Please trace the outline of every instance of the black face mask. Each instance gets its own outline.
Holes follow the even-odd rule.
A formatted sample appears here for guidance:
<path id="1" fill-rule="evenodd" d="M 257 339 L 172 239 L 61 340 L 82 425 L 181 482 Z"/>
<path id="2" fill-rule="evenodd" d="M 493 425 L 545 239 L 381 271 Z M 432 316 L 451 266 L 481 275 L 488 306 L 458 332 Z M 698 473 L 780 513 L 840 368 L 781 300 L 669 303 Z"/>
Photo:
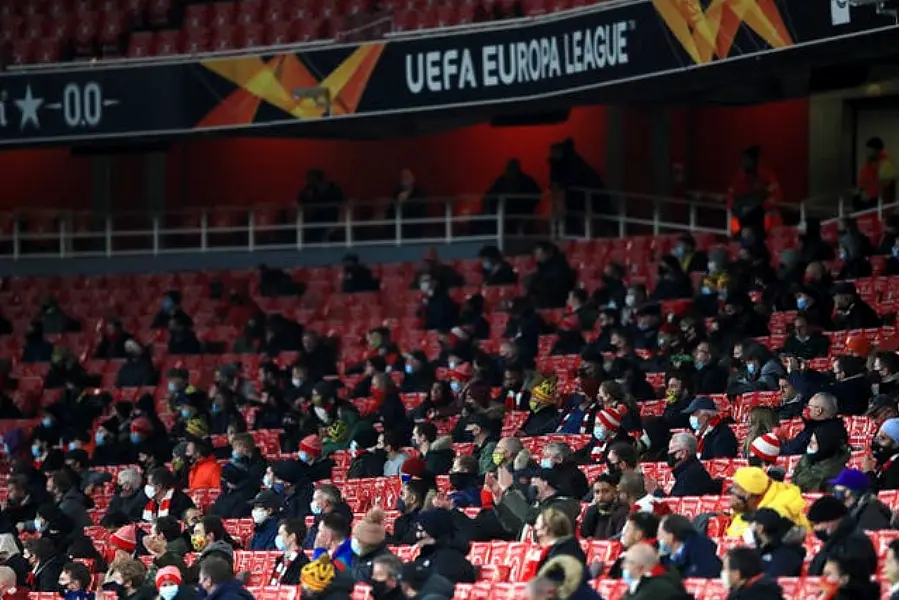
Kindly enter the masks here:
<path id="1" fill-rule="evenodd" d="M 126 591 L 123 585 L 113 581 L 102 584 L 102 588 L 104 591 L 111 592 L 115 594 L 117 598 L 121 599 L 127 597 Z"/>
<path id="2" fill-rule="evenodd" d="M 825 543 L 829 540 L 831 534 L 827 532 L 822 530 L 815 530 L 814 533 L 816 538 Z"/>
<path id="3" fill-rule="evenodd" d="M 621 475 L 621 468 L 619 463 L 612 463 L 607 460 L 605 462 L 609 474 L 614 475 Z"/>
<path id="4" fill-rule="evenodd" d="M 763 460 L 755 456 L 751 456 L 748 460 L 748 462 L 749 466 L 762 468 L 764 465 Z"/>
<path id="5" fill-rule="evenodd" d="M 872 440 L 871 448 L 873 456 L 878 463 L 883 463 L 887 461 L 894 452 L 893 448 L 886 447 L 881 444 L 876 442 Z"/>
<path id="6" fill-rule="evenodd" d="M 393 591 L 393 590 L 387 587 L 387 583 L 383 581 L 378 581 L 372 580 L 370 583 L 373 599 L 378 600 L 389 597 Z"/>
<path id="7" fill-rule="evenodd" d="M 669 453 L 666 457 L 666 461 L 669 467 L 673 468 L 678 464 L 679 460 L 676 455 L 676 453 Z"/>
<path id="8" fill-rule="evenodd" d="M 65 597 L 69 590 L 68 590 L 67 586 L 59 585 L 57 588 L 57 592 L 61 597 Z"/>
<path id="9" fill-rule="evenodd" d="M 475 487 L 478 485 L 477 476 L 473 474 L 460 472 L 458 472 L 449 474 L 449 479 L 451 486 L 454 490 L 459 491 Z"/>

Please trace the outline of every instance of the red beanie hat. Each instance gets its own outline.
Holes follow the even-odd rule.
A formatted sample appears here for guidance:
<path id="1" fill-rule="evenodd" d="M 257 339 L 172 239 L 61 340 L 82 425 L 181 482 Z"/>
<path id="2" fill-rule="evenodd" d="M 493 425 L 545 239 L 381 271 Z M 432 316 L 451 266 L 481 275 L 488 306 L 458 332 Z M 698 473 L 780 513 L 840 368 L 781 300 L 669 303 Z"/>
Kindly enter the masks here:
<path id="1" fill-rule="evenodd" d="M 597 416 L 597 420 L 610 431 L 616 431 L 620 429 L 622 417 L 622 414 L 619 408 L 613 406 L 604 409 L 599 412 Z"/>
<path id="2" fill-rule="evenodd" d="M 171 584 L 180 585 L 182 581 L 181 571 L 175 566 L 168 566 L 161 569 L 156 573 L 155 582 L 157 589 L 167 584 Z"/>
<path id="3" fill-rule="evenodd" d="M 412 478 L 416 478 L 420 479 L 424 477 L 427 472 L 426 462 L 420 457 L 413 457 L 405 460 L 401 468 L 401 477 L 405 476 L 404 479 Z"/>
<path id="4" fill-rule="evenodd" d="M 110 543 L 116 548 L 123 551 L 131 553 L 135 551 L 137 542 L 136 535 L 136 526 L 132 524 L 121 528 L 114 532 L 110 538 Z"/>
<path id="5" fill-rule="evenodd" d="M 766 433 L 756 438 L 751 442 L 750 449 L 751 454 L 763 460 L 768 463 L 775 463 L 781 451 L 781 444 L 779 438 L 773 433 Z"/>
<path id="6" fill-rule="evenodd" d="M 302 439 L 299 445 L 299 451 L 306 452 L 310 457 L 319 458 L 322 453 L 322 443 L 321 438 L 317 435 L 308 435 Z"/>

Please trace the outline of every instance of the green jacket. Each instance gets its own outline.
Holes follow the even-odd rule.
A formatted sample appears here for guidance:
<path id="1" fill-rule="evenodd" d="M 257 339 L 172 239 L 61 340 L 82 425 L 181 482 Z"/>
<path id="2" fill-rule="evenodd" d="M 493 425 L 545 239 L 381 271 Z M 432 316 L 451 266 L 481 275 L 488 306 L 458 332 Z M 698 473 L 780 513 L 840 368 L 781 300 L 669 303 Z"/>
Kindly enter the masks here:
<path id="1" fill-rule="evenodd" d="M 338 450 L 344 450 L 348 448 L 351 441 L 362 426 L 370 427 L 370 424 L 359 417 L 357 413 L 350 411 L 344 411 L 340 420 L 346 424 L 346 433 L 340 440 L 327 437 L 323 440 L 322 456 L 326 457 Z"/>
<path id="2" fill-rule="evenodd" d="M 538 515 L 544 510 L 551 507 L 556 508 L 568 516 L 572 523 L 576 523 L 581 509 L 580 503 L 577 499 L 556 495 L 531 505 L 522 493 L 513 487 L 508 489 L 503 495 L 495 507 L 497 516 L 503 528 L 511 534 L 520 537 L 521 532 L 525 525 L 533 525 Z"/>
<path id="3" fill-rule="evenodd" d="M 804 493 L 821 492 L 826 490 L 828 480 L 836 477 L 846 466 L 850 458 L 850 451 L 848 447 L 844 446 L 841 451 L 831 457 L 818 462 L 812 462 L 807 454 L 802 456 L 794 470 L 791 481 Z"/>

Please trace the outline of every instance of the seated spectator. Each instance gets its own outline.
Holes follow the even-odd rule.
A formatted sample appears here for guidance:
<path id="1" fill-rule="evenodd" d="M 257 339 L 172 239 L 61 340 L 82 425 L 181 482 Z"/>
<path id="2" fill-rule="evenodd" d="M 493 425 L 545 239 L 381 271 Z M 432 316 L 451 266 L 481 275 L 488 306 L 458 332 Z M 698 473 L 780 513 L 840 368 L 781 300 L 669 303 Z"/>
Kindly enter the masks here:
<path id="1" fill-rule="evenodd" d="M 809 360 L 828 356 L 830 348 L 830 339 L 819 331 L 811 329 L 807 315 L 800 313 L 794 318 L 793 328 L 785 341 L 781 351 L 805 360 Z"/>
<path id="2" fill-rule="evenodd" d="M 415 424 L 412 435 L 412 444 L 419 452 L 420 456 L 424 459 L 427 471 L 433 475 L 442 475 L 448 473 L 452 465 L 455 453 L 452 448 L 452 439 L 448 436 L 438 437 L 436 426 L 431 421 Z"/>
<path id="3" fill-rule="evenodd" d="M 163 329 L 168 327 L 171 319 L 175 318 L 179 319 L 183 322 L 192 324 L 192 319 L 181 309 L 181 293 L 176 290 L 169 290 L 163 297 L 161 302 L 160 309 L 155 316 L 151 326 L 152 329 Z"/>
<path id="4" fill-rule="evenodd" d="M 221 476 L 221 487 L 222 491 L 210 509 L 210 514 L 219 515 L 225 518 L 241 518 L 250 516 L 250 502 L 258 492 L 267 466 L 267 462 L 256 445 L 252 436 L 247 433 L 241 433 L 233 436 L 231 444 L 232 448 L 231 460 L 222 467 Z"/>
<path id="5" fill-rule="evenodd" d="M 407 454 L 402 451 L 405 443 L 401 432 L 390 430 L 383 433 L 379 434 L 377 448 L 385 453 L 386 457 L 382 473 L 384 477 L 398 476 L 403 463 L 409 458 Z"/>
<path id="6" fill-rule="evenodd" d="M 116 387 L 140 387 L 155 386 L 158 381 L 158 375 L 150 354 L 147 348 L 143 347 L 133 339 L 127 339 L 124 343 L 125 361 L 120 367 L 116 379 Z"/>
<path id="7" fill-rule="evenodd" d="M 705 272 L 708 267 L 708 255 L 703 251 L 697 249 L 696 241 L 691 234 L 681 234 L 676 244 L 672 249 L 672 255 L 678 260 L 683 272 L 688 273 Z"/>
<path id="8" fill-rule="evenodd" d="M 499 249 L 495 246 L 484 246 L 479 252 L 478 258 L 481 260 L 482 280 L 483 285 L 490 286 L 516 285 L 518 278 L 513 268 L 503 257 Z"/>
<path id="9" fill-rule="evenodd" d="M 728 371 L 719 365 L 712 352 L 711 345 L 708 341 L 700 341 L 696 346 L 693 352 L 693 364 L 695 369 L 694 382 L 696 394 L 704 395 L 725 393 L 728 381 Z"/>
<path id="10" fill-rule="evenodd" d="M 844 281 L 834 285 L 832 291 L 835 313 L 832 330 L 839 331 L 881 327 L 881 321 L 875 310 L 858 296 L 855 286 L 852 282 Z"/>
<path id="11" fill-rule="evenodd" d="M 899 583 L 899 540 L 892 540 L 889 544 L 886 554 L 884 564 L 883 575 L 886 583 L 890 585 L 889 591 L 890 595 L 890 600 L 897 600 L 899 596 L 897 593 L 897 583 Z"/>
<path id="12" fill-rule="evenodd" d="M 668 515 L 661 520 L 658 531 L 659 547 L 663 554 L 662 563 L 666 566 L 675 570 L 684 578 L 703 578 L 710 579 L 720 576 L 722 564 L 716 553 L 716 544 L 705 535 L 697 531 L 687 517 L 679 515 Z"/>
<path id="13" fill-rule="evenodd" d="M 59 587 L 59 578 L 64 566 L 65 557 L 57 553 L 52 540 L 45 538 L 27 540 L 24 544 L 23 554 L 30 568 L 29 585 L 30 590 L 34 592 L 56 592 Z"/>
<path id="14" fill-rule="evenodd" d="M 268 584 L 273 586 L 282 585 L 295 585 L 299 584 L 301 568 L 309 562 L 306 555 L 303 551 L 302 544 L 306 531 L 303 519 L 295 518 L 284 519 L 279 525 L 278 534 L 275 539 L 275 547 L 282 554 L 276 558 L 272 572 L 269 577 Z"/>
<path id="15" fill-rule="evenodd" d="M 380 281 L 374 277 L 370 269 L 360 263 L 358 255 L 352 253 L 344 255 L 343 262 L 342 285 L 342 293 L 349 294 L 363 292 L 371 292 L 380 290 Z"/>
<path id="16" fill-rule="evenodd" d="M 109 320 L 100 320 L 97 324 L 96 330 L 100 337 L 99 343 L 94 352 L 94 357 L 103 360 L 109 360 L 125 358 L 127 351 L 124 344 L 133 337 L 124 330 L 121 322 L 117 319 L 111 319 Z"/>
<path id="17" fill-rule="evenodd" d="M 447 291 L 437 279 L 432 279 L 431 274 L 422 274 L 419 281 L 420 290 L 423 294 L 422 306 L 419 314 L 423 322 L 423 328 L 427 330 L 450 331 L 457 323 L 459 312 L 459 307 L 452 299 Z"/>
<path id="18" fill-rule="evenodd" d="M 621 532 L 620 540 L 623 550 L 609 570 L 608 574 L 610 578 L 618 579 L 622 578 L 622 567 L 628 550 L 640 543 L 647 543 L 657 550 L 657 534 L 659 523 L 659 518 L 651 513 L 638 510 L 628 514 L 623 528 Z"/>
<path id="19" fill-rule="evenodd" d="M 569 293 L 576 283 L 576 274 L 569 265 L 566 256 L 553 244 L 549 242 L 541 242 L 535 246 L 534 255 L 537 265 L 536 271 L 528 275 L 524 283 L 528 295 L 537 309 L 558 308 L 564 307 Z"/>
<path id="20" fill-rule="evenodd" d="M 872 582 L 869 574 L 863 561 L 852 555 L 837 554 L 829 556 L 822 572 L 829 593 L 828 598 L 832 600 L 853 600 L 857 598 L 876 597 L 880 592 L 880 585 L 876 582 Z"/>
<path id="21" fill-rule="evenodd" d="M 394 556 L 387 546 L 386 542 L 385 513 L 377 506 L 368 511 L 362 519 L 356 522 L 353 528 L 353 533 L 351 544 L 353 555 L 352 573 L 354 581 L 371 584 L 375 561 L 384 556 Z"/>
<path id="22" fill-rule="evenodd" d="M 681 433 L 673 436 L 669 444 L 667 462 L 674 476 L 674 484 L 670 492 L 670 496 L 687 496 L 716 495 L 721 493 L 721 483 L 711 478 L 708 472 L 697 458 L 698 452 L 697 438 L 688 433 Z"/>
<path id="23" fill-rule="evenodd" d="M 455 458 L 449 475 L 449 479 L 451 491 L 449 495 L 453 508 L 481 507 L 481 498 L 482 478 L 479 474 L 477 459 L 471 455 L 460 455 Z"/>
<path id="24" fill-rule="evenodd" d="M 560 411 L 556 408 L 558 398 L 557 379 L 551 375 L 531 390 L 530 411 L 527 419 L 522 427 L 522 431 L 528 436 L 546 435 L 554 432 L 559 426 L 561 419 Z"/>
<path id="25" fill-rule="evenodd" d="M 446 290 L 465 285 L 465 280 L 452 266 L 441 261 L 435 248 L 429 248 L 426 252 L 421 262 L 416 271 L 416 276 L 410 289 L 422 289 L 421 285 L 422 281 L 438 281 L 441 287 Z"/>
<path id="26" fill-rule="evenodd" d="M 761 597 L 772 600 L 782 600 L 783 596 L 780 587 L 776 581 L 768 576 L 763 569 L 763 564 L 758 554 L 752 548 L 738 547 L 729 550 L 724 559 L 721 574 L 722 581 L 729 592 L 728 598 L 732 600 Z"/>
<path id="27" fill-rule="evenodd" d="M 370 583 L 373 595 L 386 600 L 402 600 L 406 599 L 401 582 L 403 577 L 404 563 L 390 552 L 379 557 L 373 561 Z M 445 584 L 444 589 L 447 590 L 450 598 L 454 592 L 454 585 L 441 576 L 436 576 Z M 415 568 L 416 573 L 422 570 L 415 567 L 408 568 Z"/>
<path id="28" fill-rule="evenodd" d="M 893 518 L 892 512 L 885 504 L 878 500 L 876 494 L 872 492 L 871 482 L 866 474 L 858 469 L 843 468 L 837 477 L 828 481 L 834 497 L 842 501 L 850 511 L 850 517 L 854 519 L 858 528 L 864 531 L 874 531 L 890 529 Z"/>
<path id="29" fill-rule="evenodd" d="M 559 490 L 562 495 L 579 499 L 585 498 L 589 491 L 589 486 L 586 476 L 579 468 L 570 447 L 562 442 L 550 442 L 544 446 L 540 463 L 541 468 L 550 468 L 557 469 L 562 472 L 565 485 Z"/>
<path id="30" fill-rule="evenodd" d="M 885 422 L 890 419 L 899 417 L 899 399 L 895 396 L 880 394 L 872 399 L 870 408 L 868 414 L 878 428 Z"/>
<path id="31" fill-rule="evenodd" d="M 844 428 L 840 438 L 847 439 L 842 419 L 838 418 L 838 406 L 836 397 L 828 393 L 816 393 L 809 401 L 803 413 L 803 420 L 805 424 L 803 430 L 792 439 L 786 442 L 782 447 L 781 453 L 788 456 L 805 453 L 812 436 L 818 427 L 824 426 L 829 428 L 834 426 Z M 897 436 L 899 436 L 899 421 L 897 421 Z"/>
<path id="32" fill-rule="evenodd" d="M 313 556 L 313 561 L 324 555 L 328 556 L 332 565 L 340 572 L 349 573 L 352 569 L 354 557 L 350 535 L 350 522 L 342 515 L 338 513 L 331 513 L 324 516 L 320 522 L 314 543 Z"/>
<path id="33" fill-rule="evenodd" d="M 797 526 L 810 529 L 804 513 L 806 504 L 798 487 L 792 484 L 773 480 L 759 467 L 743 467 L 736 470 L 730 490 L 731 499 L 732 519 L 727 531 L 727 537 L 742 537 L 747 526 L 746 516 L 761 508 L 772 508 Z"/>
<path id="34" fill-rule="evenodd" d="M 409 354 L 406 358 L 406 362 L 404 368 L 405 373 L 401 389 L 401 393 L 429 393 L 435 382 L 436 378 L 433 365 L 428 361 L 427 356 L 423 351 L 417 350 Z"/>
<path id="35" fill-rule="evenodd" d="M 91 590 L 93 578 L 89 570 L 84 564 L 76 562 L 68 562 L 63 566 L 58 578 L 58 588 L 64 600 L 93 600 L 94 594 Z"/>
<path id="36" fill-rule="evenodd" d="M 303 549 L 312 549 L 318 533 L 319 525 L 324 516 L 333 512 L 341 514 L 348 522 L 352 521 L 353 514 L 348 504 L 344 502 L 339 488 L 332 484 L 319 484 L 315 489 L 310 506 L 310 510 L 314 516 L 313 526 L 307 532 L 303 545 Z"/>
<path id="37" fill-rule="evenodd" d="M 812 560 L 807 572 L 809 576 L 823 576 L 826 563 L 834 557 L 841 556 L 851 556 L 859 561 L 859 568 L 865 579 L 869 579 L 877 570 L 878 561 L 876 550 L 867 535 L 857 528 L 855 521 L 848 515 L 848 510 L 843 503 L 832 496 L 823 496 L 812 504 L 808 512 L 808 520 L 812 527 L 814 535 L 824 544 Z"/>
<path id="38" fill-rule="evenodd" d="M 793 471 L 791 481 L 805 493 L 826 491 L 829 487 L 828 480 L 837 476 L 848 462 L 851 454 L 845 430 L 841 423 L 831 423 L 820 424 L 812 435 L 805 455 L 801 457 Z"/>
<path id="39" fill-rule="evenodd" d="M 580 527 L 580 537 L 584 539 L 588 538 L 599 539 L 610 539 L 618 537 L 624 527 L 630 509 L 628 505 L 619 502 L 619 495 L 617 487 L 619 477 L 606 473 L 597 478 L 593 484 L 593 501 L 588 507 Z"/>
<path id="40" fill-rule="evenodd" d="M 831 393 L 837 397 L 840 415 L 863 415 L 867 412 L 871 398 L 871 384 L 868 378 L 865 358 L 846 355 L 840 355 L 833 360 L 833 372 L 836 383 L 832 386 Z"/>
<path id="41" fill-rule="evenodd" d="M 617 488 L 621 501 L 631 507 L 631 511 L 645 512 L 660 517 L 670 513 L 670 507 L 661 499 L 647 492 L 645 479 L 642 473 L 632 471 L 622 473 Z M 652 537 L 655 535 L 655 529 Z"/>
<path id="42" fill-rule="evenodd" d="M 727 394 L 740 394 L 761 391 L 777 391 L 779 387 L 779 379 L 786 371 L 775 356 L 763 346 L 759 344 L 753 344 L 744 350 L 742 357 L 744 363 L 742 368 L 728 387 Z"/>
<path id="43" fill-rule="evenodd" d="M 200 563 L 198 573 L 199 586 L 205 591 L 207 600 L 250 600 L 255 597 L 244 588 L 241 582 L 234 578 L 233 567 L 226 559 L 216 556 L 212 556 Z"/>
<path id="44" fill-rule="evenodd" d="M 273 491 L 265 490 L 258 493 L 252 501 L 251 517 L 254 523 L 254 532 L 247 549 L 251 551 L 269 551 L 277 549 L 276 540 L 279 530 L 279 524 L 278 519 L 282 501 L 281 497 Z"/>
<path id="45" fill-rule="evenodd" d="M 685 600 L 689 597 L 684 588 L 678 575 L 661 565 L 656 549 L 648 543 L 639 542 L 630 547 L 625 554 L 621 570 L 623 579 L 628 586 L 628 590 L 623 600 L 649 600 L 665 598 L 672 600 Z"/>
<path id="46" fill-rule="evenodd" d="M 658 278 L 650 299 L 656 302 L 686 298 L 691 298 L 693 294 L 692 285 L 689 276 L 685 272 L 675 256 L 666 255 L 661 258 L 658 267 Z"/>
<path id="47" fill-rule="evenodd" d="M 744 531 L 744 540 L 757 550 L 762 562 L 762 569 L 769 578 L 790 577 L 797 577 L 801 575 L 806 554 L 803 543 L 806 532 L 803 528 L 796 528 L 793 522 L 783 517 L 773 508 L 761 508 L 745 516 L 749 525 Z"/>
<path id="48" fill-rule="evenodd" d="M 748 465 L 761 468 L 773 479 L 779 481 L 783 481 L 785 477 L 784 469 L 777 465 L 777 460 L 780 455 L 781 447 L 780 439 L 773 433 L 766 433 L 755 438 L 750 445 L 748 460 Z"/>
<path id="49" fill-rule="evenodd" d="M 684 370 L 666 373 L 666 388 L 664 397 L 667 402 L 662 416 L 670 429 L 689 428 L 689 416 L 684 412 L 690 405 L 693 399 L 692 378 Z"/>
<path id="50" fill-rule="evenodd" d="M 698 449 L 701 460 L 709 460 L 719 458 L 734 458 L 738 457 L 737 440 L 727 421 L 719 416 L 717 407 L 710 398 L 702 396 L 696 396 L 684 412 L 689 415 L 690 428 L 698 435 Z"/>
<path id="51" fill-rule="evenodd" d="M 868 475 L 874 485 L 874 489 L 878 491 L 899 489 L 899 448 L 899 418 L 894 418 L 886 421 L 882 424 L 871 445 L 871 455 L 863 457 L 862 468 Z"/>
<path id="52" fill-rule="evenodd" d="M 52 335 L 56 335 L 81 331 L 81 323 L 67 315 L 60 306 L 57 299 L 53 297 L 49 297 L 42 304 L 40 318 L 43 325 L 43 331 L 48 334 Z"/>
<path id="53" fill-rule="evenodd" d="M 369 478 L 383 476 L 387 455 L 384 450 L 377 448 L 378 434 L 372 427 L 362 427 L 357 430 L 350 443 L 350 454 L 352 458 L 347 475 L 347 479 Z"/>
<path id="54" fill-rule="evenodd" d="M 402 598 L 419 598 L 431 600 L 449 600 L 454 597 L 455 591 L 453 582 L 429 568 L 423 566 L 417 562 L 411 562 L 404 565 L 401 562 L 401 588 Z"/>
<path id="55" fill-rule="evenodd" d="M 420 552 L 414 563 L 420 567 L 430 570 L 432 575 L 437 574 L 454 583 L 472 583 L 476 580 L 474 568 L 467 558 L 469 543 L 462 541 L 466 538 L 455 530 L 454 521 L 450 510 L 436 508 L 422 511 L 418 516 L 417 522 Z"/>
<path id="56" fill-rule="evenodd" d="M 168 350 L 168 354 L 183 355 L 193 355 L 200 354 L 203 348 L 194 331 L 192 325 L 182 319 L 174 317 L 169 321 L 168 328 L 169 333 Z"/>
<path id="57" fill-rule="evenodd" d="M 211 489 L 220 486 L 222 468 L 216 459 L 212 445 L 204 439 L 188 440 L 186 452 L 190 463 L 188 478 L 188 489 Z"/>
<path id="58" fill-rule="evenodd" d="M 543 510 L 551 507 L 556 508 L 568 516 L 570 522 L 576 523 L 580 512 L 580 502 L 576 499 L 562 496 L 559 491 L 565 484 L 562 471 L 556 468 L 542 469 L 533 477 L 532 482 L 536 489 L 536 499 L 532 504 L 523 493 L 512 485 L 514 480 L 512 474 L 508 469 L 500 468 L 495 476 L 485 481 L 485 485 L 492 494 L 496 513 L 502 526 L 509 534 L 520 538 L 522 531 L 532 528 L 538 516 Z"/>
<path id="59" fill-rule="evenodd" d="M 162 600 L 188 600 L 196 596 L 195 589 L 183 580 L 183 574 L 181 569 L 177 566 L 166 566 L 157 571 L 153 580 Z"/>
<path id="60" fill-rule="evenodd" d="M 189 508 L 194 507 L 194 503 L 183 491 L 176 489 L 177 482 L 172 472 L 163 467 L 157 467 L 148 474 L 147 483 L 144 487 L 144 495 L 149 499 L 142 513 L 142 520 L 152 523 L 156 521 L 159 517 L 171 515 L 181 515 Z"/>

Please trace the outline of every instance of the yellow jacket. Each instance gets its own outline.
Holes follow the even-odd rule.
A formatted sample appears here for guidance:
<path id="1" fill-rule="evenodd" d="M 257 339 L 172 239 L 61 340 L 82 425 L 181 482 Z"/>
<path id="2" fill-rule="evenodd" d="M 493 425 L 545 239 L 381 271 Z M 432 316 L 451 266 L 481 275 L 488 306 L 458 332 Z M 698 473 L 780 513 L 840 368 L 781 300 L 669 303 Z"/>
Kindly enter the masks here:
<path id="1" fill-rule="evenodd" d="M 791 483 L 772 481 L 757 508 L 769 508 L 775 510 L 782 516 L 790 520 L 796 525 L 801 526 L 809 530 L 810 526 L 805 514 L 806 503 L 799 488 Z M 727 532 L 727 537 L 741 537 L 747 525 L 742 517 L 742 513 L 735 513 Z"/>

